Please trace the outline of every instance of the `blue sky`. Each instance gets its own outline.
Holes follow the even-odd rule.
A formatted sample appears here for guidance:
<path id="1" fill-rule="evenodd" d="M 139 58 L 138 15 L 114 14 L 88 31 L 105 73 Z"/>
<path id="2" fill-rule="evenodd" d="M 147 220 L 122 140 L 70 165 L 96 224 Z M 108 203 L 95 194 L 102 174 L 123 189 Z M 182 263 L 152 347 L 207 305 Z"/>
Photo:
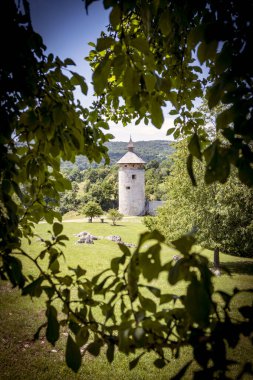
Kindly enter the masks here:
<path id="1" fill-rule="evenodd" d="M 109 12 L 103 9 L 102 1 L 97 1 L 91 4 L 88 10 L 88 16 L 82 0 L 30 0 L 32 19 L 34 29 L 42 36 L 48 52 L 58 56 L 63 59 L 67 58 L 72 58 L 76 64 L 75 70 L 85 77 L 89 88 L 88 97 L 82 97 L 78 95 L 84 106 L 88 106 L 92 101 L 92 86 L 90 85 L 92 73 L 88 63 L 84 60 L 91 48 L 88 44 L 90 42 L 95 42 L 101 32 L 109 22 Z M 173 118 L 165 116 L 165 122 L 160 130 L 150 125 L 146 127 L 143 123 L 135 127 L 134 123 L 125 127 L 121 125 L 110 124 L 110 131 L 115 137 L 115 141 L 128 141 L 131 134 L 133 141 L 146 140 L 170 140 L 173 138 L 166 136 L 167 129 L 173 126 Z"/>

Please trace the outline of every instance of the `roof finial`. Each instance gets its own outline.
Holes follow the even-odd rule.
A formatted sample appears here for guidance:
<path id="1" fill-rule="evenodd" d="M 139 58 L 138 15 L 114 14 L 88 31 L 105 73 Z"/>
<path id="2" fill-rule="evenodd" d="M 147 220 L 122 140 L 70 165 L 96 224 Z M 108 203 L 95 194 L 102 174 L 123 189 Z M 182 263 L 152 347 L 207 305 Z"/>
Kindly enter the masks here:
<path id="1" fill-rule="evenodd" d="M 130 139 L 128 145 L 127 144 L 128 151 L 133 152 L 134 146 L 133 142 L 131 138 L 131 136 L 130 134 Z"/>

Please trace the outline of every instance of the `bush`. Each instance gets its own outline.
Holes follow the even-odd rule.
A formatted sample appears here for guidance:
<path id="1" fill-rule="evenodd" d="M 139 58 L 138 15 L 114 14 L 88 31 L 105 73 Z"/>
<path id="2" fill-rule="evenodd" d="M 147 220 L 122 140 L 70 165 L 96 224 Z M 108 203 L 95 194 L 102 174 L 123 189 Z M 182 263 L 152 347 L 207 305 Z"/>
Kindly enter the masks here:
<path id="1" fill-rule="evenodd" d="M 115 225 L 117 224 L 115 223 L 123 218 L 123 214 L 122 214 L 116 209 L 109 209 L 107 215 L 108 219 L 112 220 L 112 224 Z"/>

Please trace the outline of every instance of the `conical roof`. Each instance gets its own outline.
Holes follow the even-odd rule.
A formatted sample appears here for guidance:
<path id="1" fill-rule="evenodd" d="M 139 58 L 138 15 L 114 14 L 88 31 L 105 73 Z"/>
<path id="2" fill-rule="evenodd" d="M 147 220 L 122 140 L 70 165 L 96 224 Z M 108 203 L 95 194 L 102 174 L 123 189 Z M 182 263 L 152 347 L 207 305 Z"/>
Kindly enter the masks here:
<path id="1" fill-rule="evenodd" d="M 130 139 L 128 145 L 127 144 L 128 152 L 116 163 L 121 164 L 145 164 L 146 162 L 140 158 L 137 154 L 133 152 L 134 146 L 133 142 L 130 135 Z"/>

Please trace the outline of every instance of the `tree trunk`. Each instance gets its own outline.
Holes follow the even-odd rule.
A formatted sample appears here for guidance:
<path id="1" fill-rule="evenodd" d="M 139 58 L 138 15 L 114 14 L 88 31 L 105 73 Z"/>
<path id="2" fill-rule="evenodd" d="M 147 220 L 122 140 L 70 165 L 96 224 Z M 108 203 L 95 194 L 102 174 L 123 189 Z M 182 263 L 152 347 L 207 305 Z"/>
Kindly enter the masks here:
<path id="1" fill-rule="evenodd" d="M 215 247 L 214 252 L 214 266 L 215 268 L 219 268 L 220 267 L 219 252 L 219 250 L 220 252 L 219 247 Z"/>

